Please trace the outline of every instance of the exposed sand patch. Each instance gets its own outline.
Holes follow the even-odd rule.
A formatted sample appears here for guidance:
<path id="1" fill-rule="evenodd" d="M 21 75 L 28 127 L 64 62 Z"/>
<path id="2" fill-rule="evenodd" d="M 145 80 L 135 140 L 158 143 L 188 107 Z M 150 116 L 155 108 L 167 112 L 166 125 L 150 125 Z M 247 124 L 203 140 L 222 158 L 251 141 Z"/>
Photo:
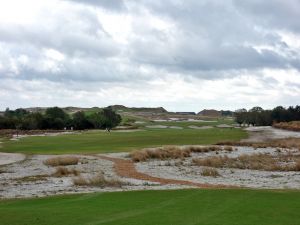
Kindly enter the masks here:
<path id="1" fill-rule="evenodd" d="M 148 127 L 146 128 L 159 129 L 163 129 L 168 128 L 168 126 L 162 125 L 150 125 L 145 127 Z"/>
<path id="2" fill-rule="evenodd" d="M 135 163 L 137 171 L 147 174 L 151 176 L 179 180 L 183 180 L 198 183 L 216 185 L 229 185 L 252 188 L 260 188 L 283 189 L 287 188 L 298 189 L 300 188 L 300 172 L 294 171 L 264 171 L 244 169 L 224 168 L 217 168 L 217 170 L 221 175 L 217 177 L 202 176 L 203 169 L 208 167 L 197 166 L 192 163 L 192 158 L 203 158 L 211 156 L 216 156 L 216 152 L 207 152 L 205 153 L 192 153 L 192 157 L 186 158 L 183 160 L 178 159 L 162 160 L 152 160 L 145 162 Z M 250 147 L 236 147 L 237 150 L 231 152 L 219 151 L 217 155 L 226 155 L 229 157 L 236 157 L 243 154 L 265 153 L 270 155 L 276 154 L 277 149 L 273 148 L 263 148 L 255 150 Z M 287 154 L 299 154 L 298 150 L 281 150 Z"/>
<path id="3" fill-rule="evenodd" d="M 13 163 L 24 160 L 25 159 L 25 155 L 24 154 L 14 153 L 0 153 L 0 165 L 4 165 Z"/>
<path id="4" fill-rule="evenodd" d="M 249 127 L 244 129 L 249 132 L 249 136 L 247 139 L 243 139 L 242 141 L 247 142 L 262 142 L 275 139 L 280 139 L 293 137 L 296 138 L 300 138 L 300 132 L 284 130 L 271 127 L 272 126 L 263 126 L 259 127 Z"/>
<path id="5" fill-rule="evenodd" d="M 170 126 L 167 128 L 174 129 L 183 129 L 183 127 L 177 126 Z"/>
<path id="6" fill-rule="evenodd" d="M 195 129 L 210 129 L 214 127 L 210 126 L 196 126 L 192 125 L 187 127 L 190 127 L 188 128 Z"/>
<path id="7" fill-rule="evenodd" d="M 216 127 L 221 128 L 233 128 L 233 126 L 226 124 L 219 124 L 221 125 L 217 125 Z"/>

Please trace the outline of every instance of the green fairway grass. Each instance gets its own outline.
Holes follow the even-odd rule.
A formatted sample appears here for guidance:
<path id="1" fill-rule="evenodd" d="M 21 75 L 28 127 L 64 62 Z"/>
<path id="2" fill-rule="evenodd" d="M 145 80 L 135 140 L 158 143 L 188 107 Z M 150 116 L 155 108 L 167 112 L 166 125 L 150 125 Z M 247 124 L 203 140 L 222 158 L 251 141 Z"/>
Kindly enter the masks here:
<path id="1" fill-rule="evenodd" d="M 52 154 L 77 153 L 90 153 L 113 152 L 127 151 L 144 148 L 145 147 L 152 147 L 166 145 L 186 145 L 209 144 L 213 144 L 219 141 L 230 140 L 238 140 L 247 136 L 247 132 L 240 129 L 224 129 L 215 128 L 206 130 L 186 129 L 179 130 L 175 129 L 150 129 L 142 131 L 126 132 L 118 132 L 114 131 L 110 133 L 101 131 L 96 131 L 84 132 L 77 134 L 69 134 L 67 135 L 30 137 L 22 138 L 17 141 L 5 141 L 1 145 L 0 151 L 5 152 L 16 152 L 29 153 Z"/>
<path id="2" fill-rule="evenodd" d="M 292 191 L 248 190 L 196 190 L 151 191 L 143 191 L 88 194 L 50 197 L 44 198 L 25 200 L 4 200 L 0 201 L 0 225 L 98 225 L 102 224 L 109 225 L 296 225 L 300 224 L 300 218 L 299 214 L 300 206 L 300 192 Z"/>
<path id="3" fill-rule="evenodd" d="M 141 124 L 137 124 L 137 126 L 141 127 L 157 125 L 172 126 L 177 126 L 179 127 L 191 129 L 189 126 L 216 126 L 221 124 L 225 124 L 232 125 L 235 123 L 233 120 L 229 119 L 213 119 L 207 120 L 207 119 L 203 121 L 198 120 L 200 121 L 145 121 L 145 123 Z"/>

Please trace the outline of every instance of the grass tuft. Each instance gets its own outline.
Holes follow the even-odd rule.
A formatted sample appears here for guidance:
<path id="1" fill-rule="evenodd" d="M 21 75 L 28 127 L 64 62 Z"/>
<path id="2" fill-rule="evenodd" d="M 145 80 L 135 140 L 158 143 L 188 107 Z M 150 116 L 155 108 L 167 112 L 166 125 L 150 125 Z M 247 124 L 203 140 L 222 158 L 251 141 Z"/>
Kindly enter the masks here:
<path id="1" fill-rule="evenodd" d="M 192 161 L 195 165 L 219 168 L 226 168 L 249 169 L 254 170 L 275 171 L 300 171 L 300 160 L 296 160 L 292 158 L 287 160 L 287 156 L 283 157 L 277 157 L 267 154 L 254 154 L 250 155 L 244 154 L 234 158 L 230 158 L 227 156 L 214 156 L 205 158 L 201 158 L 193 159 Z M 281 162 L 292 160 L 294 161 L 294 163 L 284 164 Z"/>
<path id="2" fill-rule="evenodd" d="M 122 187 L 123 184 L 125 184 L 121 181 L 117 179 L 109 179 L 105 178 L 103 174 L 102 174 L 95 175 L 97 176 L 86 178 L 81 176 L 73 179 L 73 181 L 74 185 L 83 186 L 87 186 L 104 187 Z"/>
<path id="3" fill-rule="evenodd" d="M 78 170 L 74 169 L 69 169 L 65 167 L 59 166 L 61 167 L 57 167 L 55 173 L 54 172 L 53 176 L 60 177 L 64 176 L 73 175 L 77 176 L 81 174 L 80 173 Z"/>
<path id="4" fill-rule="evenodd" d="M 44 161 L 44 164 L 50 166 L 60 166 L 73 165 L 77 165 L 79 161 L 80 160 L 76 157 L 72 156 L 66 156 L 64 157 L 60 157 L 50 158 Z"/>
<path id="5" fill-rule="evenodd" d="M 201 173 L 202 176 L 205 176 L 216 177 L 220 176 L 219 171 L 214 168 L 204 168 Z"/>

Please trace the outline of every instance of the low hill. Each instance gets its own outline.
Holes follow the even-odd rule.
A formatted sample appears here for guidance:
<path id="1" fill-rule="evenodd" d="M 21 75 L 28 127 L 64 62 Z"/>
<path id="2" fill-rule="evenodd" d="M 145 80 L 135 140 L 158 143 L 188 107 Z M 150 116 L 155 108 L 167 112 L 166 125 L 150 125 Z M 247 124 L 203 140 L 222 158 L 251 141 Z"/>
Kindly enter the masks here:
<path id="1" fill-rule="evenodd" d="M 220 111 L 213 109 L 205 109 L 201 111 L 196 115 L 210 117 L 214 117 L 229 116 L 233 116 L 233 112 L 229 110 L 220 110 Z"/>
<path id="2" fill-rule="evenodd" d="M 202 116 L 213 117 L 221 117 L 222 115 L 221 111 L 219 111 L 212 109 L 205 109 L 201 111 L 196 115 Z"/>
<path id="3" fill-rule="evenodd" d="M 147 107 L 128 107 L 121 105 L 111 105 L 113 106 L 109 106 L 111 107 L 116 111 L 133 112 L 144 112 L 161 113 L 168 113 L 168 111 L 162 107 L 153 107 L 155 108 Z"/>

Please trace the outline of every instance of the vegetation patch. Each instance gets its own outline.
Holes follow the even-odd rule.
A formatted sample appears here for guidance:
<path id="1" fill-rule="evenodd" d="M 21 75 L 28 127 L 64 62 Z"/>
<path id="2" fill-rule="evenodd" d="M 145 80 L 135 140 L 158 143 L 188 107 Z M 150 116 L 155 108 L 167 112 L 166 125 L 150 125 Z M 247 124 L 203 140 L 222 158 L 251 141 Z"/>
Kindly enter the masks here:
<path id="1" fill-rule="evenodd" d="M 300 131 L 300 121 L 291 121 L 289 122 L 282 122 L 273 124 L 273 127 L 281 129 L 289 130 L 294 131 Z"/>
<path id="2" fill-rule="evenodd" d="M 46 159 L 44 162 L 45 165 L 52 166 L 60 166 L 73 165 L 77 165 L 79 161 L 80 160 L 76 157 L 72 156 L 66 156 L 64 157 L 57 157 Z"/>
<path id="3" fill-rule="evenodd" d="M 75 175 L 76 176 L 80 175 L 80 172 L 79 171 L 75 169 L 70 169 L 65 167 L 59 166 L 61 167 L 57 167 L 55 173 L 54 172 L 53 176 L 60 177 L 71 175 Z"/>
<path id="4" fill-rule="evenodd" d="M 190 150 L 186 149 L 182 149 L 178 147 L 174 146 L 165 146 L 167 147 L 163 147 L 154 149 L 146 149 L 138 151 L 135 151 L 131 153 L 130 154 L 131 159 L 135 162 L 148 161 L 146 160 L 153 159 L 158 159 L 162 160 L 169 159 L 176 159 L 180 158 L 189 157 L 190 155 Z"/>
<path id="5" fill-rule="evenodd" d="M 125 184 L 121 181 L 117 179 L 109 179 L 105 178 L 103 174 L 101 173 L 95 176 L 86 178 L 82 176 L 73 179 L 73 181 L 74 185 L 83 186 L 87 186 L 104 187 L 122 187 L 123 184 Z"/>
<path id="6" fill-rule="evenodd" d="M 265 154 L 254 154 L 250 155 L 244 154 L 235 158 L 231 158 L 227 156 L 214 156 L 201 159 L 199 158 L 193 159 L 193 163 L 199 166 L 203 166 L 219 168 L 228 168 L 249 169 L 253 170 L 276 171 L 300 171 L 300 160 L 297 158 L 290 158 L 293 156 L 286 156 L 276 157 L 271 155 Z M 290 163 L 285 163 L 288 161 Z"/>
<path id="7" fill-rule="evenodd" d="M 295 148 L 300 150 L 300 138 L 283 138 L 285 139 L 281 139 L 271 140 L 267 142 L 242 142 L 226 141 L 218 142 L 217 145 L 237 146 L 246 146 L 256 148 L 265 148 L 269 147 L 278 148 L 282 148 L 291 149 Z"/>
<path id="8" fill-rule="evenodd" d="M 201 175 L 204 176 L 216 177 L 220 176 L 220 175 L 217 169 L 213 168 L 205 168 L 201 171 Z"/>
<path id="9" fill-rule="evenodd" d="M 182 159 L 186 157 L 190 157 L 191 152 L 197 153 L 201 153 L 213 151 L 219 151 L 224 150 L 219 146 L 191 146 L 181 147 L 183 148 L 176 146 L 164 146 L 164 147 L 148 149 L 140 150 L 131 152 L 130 155 L 131 159 L 135 162 L 139 162 L 146 161 L 152 159 L 166 160 L 167 159 Z"/>
<path id="10" fill-rule="evenodd" d="M 46 175 L 37 175 L 33 176 L 27 176 L 19 178 L 13 179 L 19 183 L 28 182 L 44 181 L 48 179 L 47 178 L 50 176 Z"/>

